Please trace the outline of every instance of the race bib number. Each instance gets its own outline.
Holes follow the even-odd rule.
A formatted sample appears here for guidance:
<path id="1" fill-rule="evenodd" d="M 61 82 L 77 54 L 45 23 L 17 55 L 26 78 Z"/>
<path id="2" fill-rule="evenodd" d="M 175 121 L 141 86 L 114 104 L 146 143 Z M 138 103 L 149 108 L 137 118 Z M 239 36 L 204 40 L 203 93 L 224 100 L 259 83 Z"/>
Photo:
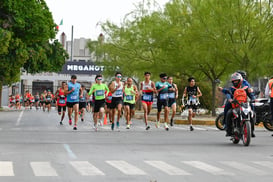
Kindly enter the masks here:
<path id="1" fill-rule="evenodd" d="M 109 101 L 112 100 L 112 96 L 108 96 L 107 98 Z"/>
<path id="2" fill-rule="evenodd" d="M 161 99 L 159 100 L 166 100 L 168 98 L 168 94 L 166 93 L 164 94 L 160 94 L 159 98 Z"/>
<path id="3" fill-rule="evenodd" d="M 122 96 L 122 90 L 116 90 L 115 94 L 116 92 L 116 96 Z"/>
<path id="4" fill-rule="evenodd" d="M 146 101 L 151 101 L 152 99 L 152 95 L 143 95 L 143 100 Z"/>
<path id="5" fill-rule="evenodd" d="M 169 93 L 168 96 L 169 98 L 174 99 L 175 97 L 175 93 Z"/>
<path id="6" fill-rule="evenodd" d="M 190 104 L 196 104 L 197 103 L 197 99 L 192 97 L 192 95 L 189 99 Z"/>
<path id="7" fill-rule="evenodd" d="M 128 101 L 132 101 L 133 100 L 133 96 L 131 95 L 126 95 L 126 100 Z"/>
<path id="8" fill-rule="evenodd" d="M 64 99 L 60 99 L 59 102 L 59 104 L 65 104 L 65 100 Z"/>
<path id="9" fill-rule="evenodd" d="M 96 96 L 103 96 L 104 95 L 104 91 L 102 90 L 97 90 L 96 92 Z"/>
<path id="10" fill-rule="evenodd" d="M 77 95 L 71 95 L 70 99 L 72 100 L 76 100 L 77 99 Z"/>
<path id="11" fill-rule="evenodd" d="M 50 101 L 52 99 L 50 98 L 46 98 L 47 101 Z"/>

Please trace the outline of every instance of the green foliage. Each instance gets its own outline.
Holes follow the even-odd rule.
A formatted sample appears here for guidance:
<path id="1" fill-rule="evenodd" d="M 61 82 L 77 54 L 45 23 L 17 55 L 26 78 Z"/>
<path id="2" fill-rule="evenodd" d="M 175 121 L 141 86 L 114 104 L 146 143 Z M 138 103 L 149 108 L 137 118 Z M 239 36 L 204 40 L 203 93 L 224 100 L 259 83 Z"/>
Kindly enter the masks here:
<path id="1" fill-rule="evenodd" d="M 44 0 L 7 0 L 1 1 L 0 8 L 0 51 L 0 81 L 4 84 L 10 84 L 19 79 L 20 69 L 23 68 L 30 73 L 35 73 L 45 71 L 59 71 L 68 55 L 65 51 L 60 43 L 56 41 L 52 41 L 56 34 L 56 25 L 53 20 L 52 15 L 47 6 Z"/>
<path id="2" fill-rule="evenodd" d="M 124 75 L 133 76 L 142 78 L 143 72 L 147 70 L 153 73 L 153 79 L 157 79 L 160 72 L 164 72 L 175 77 L 178 83 L 179 82 L 189 76 L 193 76 L 198 80 L 203 82 L 210 87 L 211 91 L 204 89 L 204 102 L 207 107 L 212 109 L 214 115 L 215 113 L 216 84 L 214 80 L 227 78 L 229 74 L 239 69 L 247 71 L 250 79 L 251 80 L 260 76 L 271 74 L 273 64 L 272 60 L 273 24 L 273 17 L 271 11 L 272 5 L 267 3 L 267 1 L 259 2 L 251 0 L 173 0 L 166 4 L 163 11 L 159 8 L 151 8 L 152 1 L 148 1 L 144 4 L 137 6 L 135 11 L 126 16 L 124 22 L 119 26 L 109 22 L 105 22 L 102 27 L 107 38 L 103 45 L 100 46 L 100 52 L 102 49 L 105 55 L 103 63 L 110 68 L 106 74 L 112 74 L 117 68 L 122 71 Z M 207 104 L 211 100 L 211 105 Z M 151 9 L 155 11 L 148 11 Z"/>

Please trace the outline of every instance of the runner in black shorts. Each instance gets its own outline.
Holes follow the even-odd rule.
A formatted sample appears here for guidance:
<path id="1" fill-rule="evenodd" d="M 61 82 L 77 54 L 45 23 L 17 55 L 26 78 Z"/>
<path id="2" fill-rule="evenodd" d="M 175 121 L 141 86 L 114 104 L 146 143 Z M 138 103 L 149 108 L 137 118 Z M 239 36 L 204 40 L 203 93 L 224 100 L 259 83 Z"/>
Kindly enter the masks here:
<path id="1" fill-rule="evenodd" d="M 123 103 L 123 87 L 124 85 L 122 81 L 121 82 L 122 74 L 120 72 L 116 72 L 115 77 L 115 81 L 112 82 L 110 86 L 110 90 L 112 93 L 112 101 L 110 106 L 111 110 L 112 120 L 111 118 L 112 122 L 111 129 L 114 130 L 115 117 L 116 107 L 118 110 L 117 120 L 116 125 L 118 129 L 119 127 L 119 120 L 121 116 L 122 107 Z"/>
<path id="2" fill-rule="evenodd" d="M 177 85 L 173 83 L 173 77 L 168 77 L 168 81 L 171 86 L 172 87 L 168 89 L 168 105 L 169 109 L 173 110 L 172 111 L 172 115 L 170 121 L 170 125 L 173 126 L 173 121 L 176 111 L 176 100 L 178 97 L 178 92 Z"/>
<path id="3" fill-rule="evenodd" d="M 87 98 L 88 94 L 87 96 L 87 92 L 84 85 L 81 86 L 82 92 L 82 96 L 80 96 L 79 103 L 79 112 L 81 119 L 82 123 L 84 121 L 85 109 L 86 111 Z"/>

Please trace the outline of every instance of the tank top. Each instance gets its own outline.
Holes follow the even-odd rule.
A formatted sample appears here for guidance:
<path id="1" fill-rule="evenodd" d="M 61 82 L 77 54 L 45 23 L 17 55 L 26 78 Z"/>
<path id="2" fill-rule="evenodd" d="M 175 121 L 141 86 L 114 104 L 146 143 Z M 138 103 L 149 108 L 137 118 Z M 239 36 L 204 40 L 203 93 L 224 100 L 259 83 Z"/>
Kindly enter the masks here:
<path id="1" fill-rule="evenodd" d="M 148 89 L 152 89 L 152 82 L 150 79 L 148 84 L 146 84 L 144 80 L 142 83 L 142 91 L 145 92 L 154 92 Z"/>
<path id="2" fill-rule="evenodd" d="M 106 101 L 107 103 L 111 103 L 112 101 L 112 94 L 113 93 L 109 92 L 106 98 Z"/>
<path id="3" fill-rule="evenodd" d="M 122 86 L 118 87 L 118 83 L 115 81 L 114 80 L 115 88 L 119 87 L 118 88 L 113 94 L 112 92 L 112 97 L 122 97 L 123 95 L 123 91 L 122 93 L 123 87 L 123 82 L 119 82 L 122 84 L 120 85 Z"/>
<path id="4" fill-rule="evenodd" d="M 57 105 L 60 106 L 66 106 L 66 104 L 67 100 L 64 94 L 64 91 L 62 91 L 62 88 L 60 88 L 58 94 L 59 98 L 58 96 L 57 103 Z"/>
<path id="5" fill-rule="evenodd" d="M 79 98 L 80 90 L 81 85 L 78 83 L 73 84 L 72 82 L 68 82 L 68 91 L 72 90 L 73 87 L 74 89 L 74 91 L 68 94 L 67 97 L 67 102 L 73 102 L 71 103 L 78 102 L 79 102 Z"/>
<path id="6" fill-rule="evenodd" d="M 153 91 L 148 89 L 152 89 L 152 82 L 150 79 L 148 84 L 146 84 L 144 80 L 142 83 L 142 93 L 143 91 L 142 97 L 142 101 L 149 102 L 153 102 Z"/>
<path id="7" fill-rule="evenodd" d="M 171 99 L 175 99 L 176 97 L 176 91 L 170 90 L 168 90 L 168 98 Z M 175 88 L 174 83 L 173 85 L 172 83 L 170 88 Z"/>
<path id="8" fill-rule="evenodd" d="M 46 102 L 50 102 L 52 97 L 51 94 L 49 96 L 47 93 L 46 98 Z"/>
<path id="9" fill-rule="evenodd" d="M 189 87 L 186 87 L 188 98 L 188 103 L 190 103 L 190 105 L 193 105 L 197 103 L 197 97 L 193 98 L 192 96 L 197 96 L 197 86 L 192 86 L 194 87 L 187 86 Z"/>
<path id="10" fill-rule="evenodd" d="M 125 92 L 124 101 L 125 102 L 132 104 L 135 104 L 135 94 L 132 93 L 132 90 L 134 93 L 134 88 L 132 85 L 129 89 L 126 85 L 124 91 Z"/>

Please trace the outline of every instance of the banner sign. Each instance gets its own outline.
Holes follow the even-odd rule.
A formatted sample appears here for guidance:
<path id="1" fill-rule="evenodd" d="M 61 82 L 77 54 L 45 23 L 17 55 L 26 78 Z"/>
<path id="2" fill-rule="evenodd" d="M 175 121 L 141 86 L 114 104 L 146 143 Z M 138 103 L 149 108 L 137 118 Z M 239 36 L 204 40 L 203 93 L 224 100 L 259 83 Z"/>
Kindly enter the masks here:
<path id="1" fill-rule="evenodd" d="M 104 69 L 104 66 L 98 66 L 97 64 L 96 66 L 94 62 L 79 62 L 67 61 L 63 67 L 61 72 L 59 73 L 64 74 L 81 74 L 94 75 L 101 74 Z"/>

